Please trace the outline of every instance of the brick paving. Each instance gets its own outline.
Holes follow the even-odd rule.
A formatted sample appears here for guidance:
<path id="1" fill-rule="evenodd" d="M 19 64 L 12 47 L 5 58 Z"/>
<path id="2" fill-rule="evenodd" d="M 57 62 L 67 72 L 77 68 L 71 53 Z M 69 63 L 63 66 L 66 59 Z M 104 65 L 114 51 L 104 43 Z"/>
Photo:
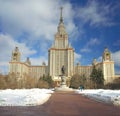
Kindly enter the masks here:
<path id="1" fill-rule="evenodd" d="M 110 104 L 100 103 L 102 102 L 97 102 L 95 101 L 82 96 L 83 95 L 76 94 L 72 92 L 70 93 L 65 93 L 55 92 L 51 97 L 48 102 L 47 102 L 44 104 L 39 106 L 21 107 L 13 107 L 15 106 L 7 107 L 0 107 L 0 116 L 120 116 L 120 107 L 117 107 Z"/>

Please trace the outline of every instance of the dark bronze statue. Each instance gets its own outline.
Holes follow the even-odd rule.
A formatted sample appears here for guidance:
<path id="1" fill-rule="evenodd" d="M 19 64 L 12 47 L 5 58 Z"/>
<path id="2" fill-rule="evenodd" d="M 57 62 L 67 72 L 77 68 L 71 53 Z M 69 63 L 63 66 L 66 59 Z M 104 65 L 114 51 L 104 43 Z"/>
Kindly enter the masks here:
<path id="1" fill-rule="evenodd" d="M 65 73 L 65 69 L 64 64 L 61 69 L 62 75 L 66 74 Z"/>

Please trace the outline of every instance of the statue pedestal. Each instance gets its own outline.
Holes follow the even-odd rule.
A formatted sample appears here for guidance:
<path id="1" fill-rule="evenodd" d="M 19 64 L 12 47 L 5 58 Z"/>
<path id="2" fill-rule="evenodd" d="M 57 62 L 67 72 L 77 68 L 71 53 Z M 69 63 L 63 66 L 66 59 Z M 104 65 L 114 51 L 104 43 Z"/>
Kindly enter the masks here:
<path id="1" fill-rule="evenodd" d="M 61 86 L 66 86 L 66 77 L 65 76 L 61 76 Z"/>
<path id="2" fill-rule="evenodd" d="M 62 75 L 61 78 L 61 83 L 60 87 L 56 87 L 55 90 L 56 91 L 73 91 L 73 89 L 68 87 L 67 88 L 66 81 L 66 76 Z"/>

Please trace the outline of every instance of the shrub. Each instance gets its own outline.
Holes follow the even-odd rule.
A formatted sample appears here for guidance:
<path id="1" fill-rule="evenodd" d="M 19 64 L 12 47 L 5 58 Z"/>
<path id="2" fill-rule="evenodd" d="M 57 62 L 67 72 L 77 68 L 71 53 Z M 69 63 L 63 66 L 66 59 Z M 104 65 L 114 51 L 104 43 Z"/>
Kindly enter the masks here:
<path id="1" fill-rule="evenodd" d="M 104 86 L 105 89 L 120 89 L 120 77 L 116 79 L 111 83 L 109 83 Z"/>
<path id="2" fill-rule="evenodd" d="M 77 74 L 73 75 L 70 81 L 70 87 L 76 89 L 77 89 L 81 86 L 79 85 L 84 85 L 82 86 L 86 85 L 85 82 L 86 84 L 86 79 L 85 75 L 82 75 Z"/>
<path id="3" fill-rule="evenodd" d="M 49 86 L 48 82 L 47 82 L 43 80 L 39 80 L 38 85 L 37 87 L 40 88 L 49 88 Z"/>

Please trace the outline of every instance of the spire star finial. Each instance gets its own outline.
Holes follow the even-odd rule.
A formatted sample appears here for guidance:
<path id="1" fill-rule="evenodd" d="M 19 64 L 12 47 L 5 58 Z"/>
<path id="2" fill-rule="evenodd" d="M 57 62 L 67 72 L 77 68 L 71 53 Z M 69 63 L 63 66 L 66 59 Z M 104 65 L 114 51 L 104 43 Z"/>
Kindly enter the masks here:
<path id="1" fill-rule="evenodd" d="M 63 22 L 62 12 L 63 8 L 61 5 L 60 10 L 61 10 L 60 13 L 60 23 Z"/>

